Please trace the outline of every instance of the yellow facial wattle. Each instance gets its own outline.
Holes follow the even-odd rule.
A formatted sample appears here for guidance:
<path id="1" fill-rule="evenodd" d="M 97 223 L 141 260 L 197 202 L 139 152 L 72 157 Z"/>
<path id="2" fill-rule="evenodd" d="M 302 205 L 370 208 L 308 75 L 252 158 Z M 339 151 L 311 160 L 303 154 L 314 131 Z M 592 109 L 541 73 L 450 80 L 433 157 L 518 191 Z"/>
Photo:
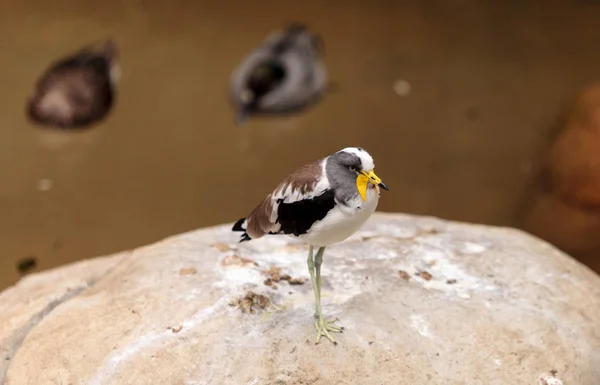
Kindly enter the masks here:
<path id="1" fill-rule="evenodd" d="M 366 201 L 366 195 L 369 182 L 372 183 L 376 186 L 383 182 L 381 180 L 374 172 L 373 170 L 369 172 L 361 171 L 357 177 L 356 181 L 356 185 L 359 193 L 363 201 Z"/>
<path id="2" fill-rule="evenodd" d="M 359 174 L 356 180 L 356 183 L 358 191 L 363 201 L 366 201 L 366 192 L 368 185 L 369 181 L 369 177 L 361 173 L 362 174 Z"/>

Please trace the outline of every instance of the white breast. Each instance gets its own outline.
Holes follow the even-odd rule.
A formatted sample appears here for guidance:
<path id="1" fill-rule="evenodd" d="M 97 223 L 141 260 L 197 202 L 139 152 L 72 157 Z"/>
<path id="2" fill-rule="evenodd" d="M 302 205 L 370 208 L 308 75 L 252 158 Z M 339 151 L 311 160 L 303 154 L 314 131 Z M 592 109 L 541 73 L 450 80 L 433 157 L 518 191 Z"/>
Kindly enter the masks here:
<path id="1" fill-rule="evenodd" d="M 376 209 L 379 199 L 380 192 L 378 187 L 367 188 L 367 199 L 363 202 L 361 198 L 357 197 L 354 201 L 350 202 L 350 207 L 338 203 L 326 216 L 323 220 L 314 223 L 308 232 L 298 237 L 309 244 L 318 247 L 327 246 L 344 240 L 353 234 L 363 225 Z"/>

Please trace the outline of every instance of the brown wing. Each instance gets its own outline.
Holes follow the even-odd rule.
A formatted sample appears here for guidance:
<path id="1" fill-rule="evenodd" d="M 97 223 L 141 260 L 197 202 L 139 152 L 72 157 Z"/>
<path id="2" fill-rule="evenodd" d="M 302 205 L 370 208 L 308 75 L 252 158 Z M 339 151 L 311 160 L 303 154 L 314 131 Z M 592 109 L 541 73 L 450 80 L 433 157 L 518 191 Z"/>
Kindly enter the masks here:
<path id="1" fill-rule="evenodd" d="M 267 234 L 275 234 L 280 232 L 280 225 L 278 222 L 278 209 L 280 204 L 285 203 L 291 203 L 309 199 L 329 186 L 325 177 L 322 173 L 322 166 L 324 159 L 319 160 L 306 164 L 284 179 L 272 193 L 270 194 L 245 218 L 240 219 L 233 227 L 232 231 L 243 231 L 242 240 L 248 240 L 261 237 Z"/>

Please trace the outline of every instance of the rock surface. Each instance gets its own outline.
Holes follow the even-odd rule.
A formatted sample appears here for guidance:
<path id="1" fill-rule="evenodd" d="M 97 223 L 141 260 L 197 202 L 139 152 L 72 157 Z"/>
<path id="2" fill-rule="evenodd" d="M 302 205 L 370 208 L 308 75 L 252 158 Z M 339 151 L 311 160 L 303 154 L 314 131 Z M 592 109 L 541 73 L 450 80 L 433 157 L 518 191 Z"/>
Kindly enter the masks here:
<path id="1" fill-rule="evenodd" d="M 120 255 L 88 261 L 29 276 L 0 295 L 0 340 L 2 356 L 0 383 L 11 384 L 353 384 L 598 385 L 600 371 L 600 278 L 587 268 L 546 243 L 517 230 L 456 223 L 430 218 L 377 213 L 357 235 L 326 250 L 323 268 L 323 302 L 325 314 L 339 318 L 346 329 L 335 346 L 325 339 L 315 346 L 312 319 L 314 302 L 306 268 L 306 247 L 290 238 L 273 236 L 241 244 L 227 225 L 182 234 Z"/>

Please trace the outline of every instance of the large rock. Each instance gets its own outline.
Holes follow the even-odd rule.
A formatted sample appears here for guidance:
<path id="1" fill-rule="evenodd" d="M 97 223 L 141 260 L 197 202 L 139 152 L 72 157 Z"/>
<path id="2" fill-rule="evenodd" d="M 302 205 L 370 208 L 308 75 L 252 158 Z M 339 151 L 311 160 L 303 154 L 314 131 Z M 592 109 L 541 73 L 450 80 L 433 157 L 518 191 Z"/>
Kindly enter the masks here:
<path id="1" fill-rule="evenodd" d="M 546 243 L 516 230 L 463 224 L 395 214 L 376 214 L 357 235 L 325 251 L 323 297 L 325 314 L 338 317 L 346 332 L 337 336 L 337 347 L 326 340 L 315 346 L 312 318 L 314 305 L 310 283 L 300 283 L 306 277 L 306 247 L 289 238 L 272 236 L 240 245 L 228 225 L 195 231 L 113 257 L 89 261 L 28 277 L 0 295 L 0 341 L 4 355 L 0 375 L 6 385 L 29 384 L 395 384 L 465 384 L 598 385 L 600 380 L 600 277 Z"/>

